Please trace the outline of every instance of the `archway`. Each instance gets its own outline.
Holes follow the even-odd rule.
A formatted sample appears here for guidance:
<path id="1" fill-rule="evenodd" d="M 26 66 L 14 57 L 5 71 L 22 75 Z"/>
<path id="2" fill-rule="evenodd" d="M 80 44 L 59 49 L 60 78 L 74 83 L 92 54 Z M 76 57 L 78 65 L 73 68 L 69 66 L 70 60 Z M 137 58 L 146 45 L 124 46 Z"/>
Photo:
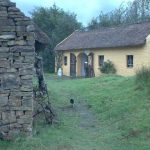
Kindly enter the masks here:
<path id="1" fill-rule="evenodd" d="M 79 76 L 86 77 L 87 75 L 88 60 L 88 56 L 84 53 L 80 53 L 77 58 L 77 75 Z"/>
<path id="2" fill-rule="evenodd" d="M 94 77 L 95 76 L 94 69 L 94 53 L 91 52 L 88 56 L 88 77 Z"/>
<path id="3" fill-rule="evenodd" d="M 76 75 L 76 56 L 72 53 L 70 53 L 70 76 L 75 77 Z"/>

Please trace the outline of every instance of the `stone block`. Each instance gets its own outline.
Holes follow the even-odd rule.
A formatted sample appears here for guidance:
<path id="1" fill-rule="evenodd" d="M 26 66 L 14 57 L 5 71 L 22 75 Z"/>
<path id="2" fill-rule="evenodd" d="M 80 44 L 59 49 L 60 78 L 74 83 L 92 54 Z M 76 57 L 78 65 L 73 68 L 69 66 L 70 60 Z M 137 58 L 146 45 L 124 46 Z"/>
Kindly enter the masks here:
<path id="1" fill-rule="evenodd" d="M 9 127 L 11 130 L 16 129 L 18 129 L 24 127 L 20 124 L 16 123 L 13 123 L 9 125 Z"/>
<path id="2" fill-rule="evenodd" d="M 11 123 L 15 123 L 16 122 L 16 118 L 15 111 L 5 111 L 7 112 L 2 112 L 2 118 L 3 124 Z"/>
<path id="3" fill-rule="evenodd" d="M 35 30 L 35 29 L 34 25 L 28 25 L 27 28 L 27 32 L 34 32 Z"/>
<path id="4" fill-rule="evenodd" d="M 2 82 L 4 90 L 5 89 L 9 89 L 18 88 L 20 84 L 19 85 L 20 81 L 19 83 L 19 78 L 17 78 L 16 74 L 8 74 L 3 77 L 3 82 Z"/>
<path id="5" fill-rule="evenodd" d="M 32 116 L 28 115 L 23 115 L 25 116 L 21 116 L 18 120 L 17 118 L 17 123 L 22 124 L 31 124 L 33 120 Z"/>
<path id="6" fill-rule="evenodd" d="M 22 111 L 16 111 L 16 118 L 20 118 L 19 117 L 24 115 L 24 112 Z"/>
<path id="7" fill-rule="evenodd" d="M 7 71 L 5 72 L 10 73 L 17 73 L 18 70 L 15 68 L 10 68 L 5 70 Z"/>
<path id="8" fill-rule="evenodd" d="M 9 97 L 9 105 L 15 107 L 21 107 L 22 103 L 22 97 L 17 95 L 12 95 L 12 93 Z"/>
<path id="9" fill-rule="evenodd" d="M 35 49 L 34 46 L 15 46 L 9 49 L 11 50 L 9 51 L 14 52 L 34 52 Z"/>
<path id="10" fill-rule="evenodd" d="M 1 125 L 0 127 L 0 131 L 6 132 L 6 133 L 10 131 L 8 130 L 10 130 L 8 125 Z"/>
<path id="11" fill-rule="evenodd" d="M 22 78 L 20 79 L 25 80 L 32 80 L 33 79 L 33 75 L 24 75 L 20 77 Z"/>
<path id="12" fill-rule="evenodd" d="M 0 39 L 8 40 L 15 39 L 15 35 L 0 35 Z"/>
<path id="13" fill-rule="evenodd" d="M 10 68 L 10 62 L 7 60 L 0 60 L 0 68 Z"/>
<path id="14" fill-rule="evenodd" d="M 17 111 L 30 111 L 34 110 L 30 107 L 26 107 L 20 106 L 22 107 L 12 107 L 6 110 Z"/>
<path id="15" fill-rule="evenodd" d="M 1 74 L 7 71 L 7 69 L 5 68 L 0 68 L 0 74 Z M 0 81 L 0 83 L 1 83 L 1 82 Z"/>
<path id="16" fill-rule="evenodd" d="M 16 4 L 7 0 L 3 1 L 0 1 L 0 6 L 8 7 L 15 6 L 16 6 Z"/>
<path id="17" fill-rule="evenodd" d="M 0 16 L 5 17 L 9 16 L 8 15 L 7 11 L 5 10 L 0 10 Z"/>
<path id="18" fill-rule="evenodd" d="M 27 45 L 27 42 L 24 40 L 16 40 L 15 43 L 15 45 L 22 46 Z"/>
<path id="19" fill-rule="evenodd" d="M 23 97 L 22 102 L 22 106 L 27 107 L 32 107 L 33 105 L 33 97 Z"/>
<path id="20" fill-rule="evenodd" d="M 27 62 L 28 63 L 29 62 L 33 64 L 35 61 L 35 60 L 33 56 L 27 56 L 29 57 L 25 57 L 24 62 L 26 63 Z"/>
<path id="21" fill-rule="evenodd" d="M 0 58 L 4 58 L 8 59 L 10 55 L 8 52 L 0 52 Z"/>
<path id="22" fill-rule="evenodd" d="M 0 107 L 2 107 L 8 104 L 8 94 L 2 94 L 1 92 L 0 97 Z"/>
<path id="23" fill-rule="evenodd" d="M 16 12 L 20 11 L 18 8 L 14 7 L 9 7 L 8 10 L 8 12 Z"/>
<path id="24" fill-rule="evenodd" d="M 19 32 L 26 32 L 26 27 L 24 26 L 16 26 L 16 31 Z"/>
<path id="25" fill-rule="evenodd" d="M 5 7 L 0 6 L 0 11 L 7 11 L 7 8 Z"/>
<path id="26" fill-rule="evenodd" d="M 20 90 L 23 92 L 29 92 L 33 91 L 33 87 L 29 86 L 21 86 Z"/>
<path id="27" fill-rule="evenodd" d="M 30 79 L 24 79 L 26 80 L 22 79 L 20 81 L 21 85 L 24 86 L 28 86 L 32 87 L 33 85 L 32 78 L 28 78 Z"/>
<path id="28" fill-rule="evenodd" d="M 32 75 L 33 73 L 33 68 L 20 68 L 19 71 L 19 75 L 22 75 L 20 76 L 25 75 Z"/>
<path id="29" fill-rule="evenodd" d="M 8 53 L 9 51 L 9 47 L 0 47 L 0 53 L 5 53 L 3 52 Z"/>

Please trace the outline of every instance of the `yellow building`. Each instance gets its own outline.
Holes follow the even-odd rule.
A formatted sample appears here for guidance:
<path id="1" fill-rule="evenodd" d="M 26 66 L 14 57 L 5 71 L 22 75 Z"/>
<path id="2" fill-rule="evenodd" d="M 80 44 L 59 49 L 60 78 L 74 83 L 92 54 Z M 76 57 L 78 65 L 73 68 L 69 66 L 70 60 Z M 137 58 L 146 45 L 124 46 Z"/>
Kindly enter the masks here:
<path id="1" fill-rule="evenodd" d="M 136 24 L 123 27 L 110 28 L 106 28 L 97 30 L 89 31 L 76 31 L 74 32 L 55 47 L 55 51 L 59 54 L 61 54 L 61 58 L 59 64 L 63 71 L 63 75 L 70 76 L 86 76 L 86 67 L 87 65 L 91 67 L 91 76 L 99 76 L 101 73 L 99 68 L 103 65 L 104 61 L 110 60 L 114 64 L 117 71 L 116 74 L 126 76 L 131 76 L 135 74 L 136 70 L 140 69 L 143 66 L 149 66 L 150 64 L 150 23 L 143 23 L 141 24 Z"/>

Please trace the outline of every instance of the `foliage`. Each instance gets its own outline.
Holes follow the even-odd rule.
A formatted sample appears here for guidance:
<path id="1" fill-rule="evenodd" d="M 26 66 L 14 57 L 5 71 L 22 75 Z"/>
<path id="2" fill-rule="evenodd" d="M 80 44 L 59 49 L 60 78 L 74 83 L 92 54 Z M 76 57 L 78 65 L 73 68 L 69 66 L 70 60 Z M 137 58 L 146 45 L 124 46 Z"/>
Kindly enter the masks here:
<path id="1" fill-rule="evenodd" d="M 108 74 L 115 74 L 116 72 L 116 70 L 114 65 L 111 61 L 107 60 L 109 61 L 104 62 L 103 66 L 100 67 L 100 71 L 103 73 Z"/>
<path id="2" fill-rule="evenodd" d="M 42 55 L 44 62 L 44 69 L 47 71 L 54 72 L 55 62 L 55 55 L 53 50 L 56 45 L 57 44 L 69 35 L 74 31 L 81 28 L 82 27 L 81 23 L 78 22 L 74 13 L 66 12 L 55 5 L 51 6 L 53 7 L 47 8 L 41 7 L 35 8 L 35 10 L 31 13 L 33 21 L 50 37 L 51 41 L 51 42 L 46 50 L 41 52 L 40 54 Z"/>
<path id="3" fill-rule="evenodd" d="M 150 67 L 147 67 L 143 66 L 142 69 L 137 70 L 136 73 L 136 82 L 139 86 L 143 87 L 147 86 L 145 87 L 150 88 Z"/>
<path id="4" fill-rule="evenodd" d="M 92 19 L 88 26 L 89 31 L 90 30 L 93 29 L 97 29 L 103 27 L 107 27 L 118 26 L 122 25 L 138 23 L 143 22 L 150 21 L 150 0 L 134 0 L 134 1 L 127 4 L 127 6 L 122 3 L 119 7 L 119 8 L 107 13 L 105 13 L 101 12 L 98 16 L 98 17 Z"/>

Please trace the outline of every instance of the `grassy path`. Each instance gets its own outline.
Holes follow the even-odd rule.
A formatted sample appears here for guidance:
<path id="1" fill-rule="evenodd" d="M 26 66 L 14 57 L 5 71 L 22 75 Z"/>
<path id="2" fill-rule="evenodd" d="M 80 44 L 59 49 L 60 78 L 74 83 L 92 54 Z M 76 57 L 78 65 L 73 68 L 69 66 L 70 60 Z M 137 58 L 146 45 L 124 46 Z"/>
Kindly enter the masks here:
<path id="1" fill-rule="evenodd" d="M 83 130 L 87 130 L 94 133 L 97 132 L 99 132 L 99 126 L 100 126 L 98 121 L 96 117 L 93 114 L 89 108 L 89 106 L 85 104 L 84 104 L 81 102 L 76 102 L 73 108 L 71 106 L 65 107 L 67 108 L 62 108 L 62 111 L 66 116 L 74 118 L 76 116 L 80 117 L 78 118 L 78 122 L 77 127 Z"/>
<path id="2" fill-rule="evenodd" d="M 146 91 L 137 88 L 135 84 L 134 78 L 126 78 L 114 76 L 105 76 L 105 77 L 90 79 L 80 79 L 76 80 L 60 79 L 51 78 L 48 83 L 49 88 L 54 95 L 52 95 L 54 105 L 54 102 L 56 106 L 65 106 L 69 104 L 69 99 L 74 98 L 77 103 L 76 108 L 76 112 L 72 114 L 69 110 L 64 115 L 61 111 L 62 118 L 64 118 L 64 122 L 66 129 L 71 129 L 67 131 L 65 137 L 69 134 L 73 136 L 72 140 L 68 140 L 64 138 L 63 142 L 71 144 L 74 150 L 139 150 L 150 150 L 150 143 L 147 137 L 150 133 L 149 126 L 150 121 L 147 115 L 150 111 L 148 108 L 150 105 L 146 92 Z M 72 116 L 68 118 L 69 114 Z"/>
<path id="3" fill-rule="evenodd" d="M 97 139 L 94 138 L 99 134 L 100 130 L 99 126 L 100 127 L 99 123 L 97 119 L 90 110 L 88 106 L 88 105 L 81 103 L 83 102 L 78 102 L 77 99 L 73 108 L 72 107 L 71 105 L 67 105 L 63 107 L 60 107 L 58 111 L 60 111 L 59 112 L 63 118 L 65 118 L 64 122 L 64 126 L 67 130 L 68 127 L 68 132 L 66 132 L 66 136 L 71 134 L 69 141 L 64 138 L 63 143 L 56 146 L 57 148 L 55 149 L 60 150 L 77 150 L 79 149 L 84 150 L 88 149 L 95 150 L 97 149 L 97 144 L 96 146 Z"/>
<path id="4" fill-rule="evenodd" d="M 49 126 L 39 122 L 36 126 L 34 133 L 34 136 L 26 139 L 18 139 L 14 142 L 0 142 L 0 150 L 69 150 L 150 150 L 150 116 L 149 118 L 150 110 L 150 97 L 146 90 L 140 88 L 135 85 L 134 77 L 128 78 L 121 77 L 115 76 L 106 76 L 97 78 L 89 79 L 80 79 L 76 80 L 66 79 L 59 79 L 55 76 L 51 75 L 47 75 L 46 79 L 50 95 L 51 102 L 57 113 L 61 124 L 57 125 Z M 72 98 L 75 100 L 75 108 L 70 108 L 69 99 Z"/>

